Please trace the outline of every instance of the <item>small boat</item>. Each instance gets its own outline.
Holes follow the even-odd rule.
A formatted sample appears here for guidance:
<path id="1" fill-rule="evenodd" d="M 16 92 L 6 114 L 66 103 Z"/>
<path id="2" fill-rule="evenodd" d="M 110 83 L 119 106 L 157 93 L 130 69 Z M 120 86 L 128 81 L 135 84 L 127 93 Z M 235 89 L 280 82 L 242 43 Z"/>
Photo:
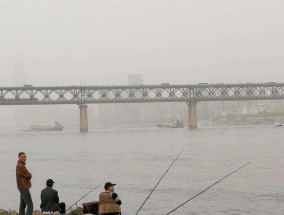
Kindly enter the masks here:
<path id="1" fill-rule="evenodd" d="M 58 122 L 54 122 L 54 125 L 52 126 L 40 126 L 34 125 L 36 126 L 31 126 L 29 131 L 35 131 L 39 132 L 44 131 L 62 131 L 64 127 L 65 126 L 63 126 Z"/>
<path id="2" fill-rule="evenodd" d="M 175 120 L 170 124 L 157 124 L 157 127 L 160 128 L 184 128 L 184 124 L 182 120 Z"/>
<path id="3" fill-rule="evenodd" d="M 274 125 L 276 127 L 282 127 L 283 125 L 283 123 L 279 122 L 275 122 Z"/>
<path id="4" fill-rule="evenodd" d="M 157 127 L 160 128 L 171 128 L 171 125 L 169 124 L 157 124 Z"/>

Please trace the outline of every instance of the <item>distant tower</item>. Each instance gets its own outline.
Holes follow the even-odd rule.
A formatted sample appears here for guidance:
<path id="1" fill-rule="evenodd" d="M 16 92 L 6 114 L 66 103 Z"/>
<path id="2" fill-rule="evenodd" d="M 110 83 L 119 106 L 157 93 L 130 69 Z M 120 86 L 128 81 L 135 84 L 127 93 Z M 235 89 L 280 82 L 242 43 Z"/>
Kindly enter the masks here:
<path id="1" fill-rule="evenodd" d="M 129 74 L 128 77 L 128 84 L 131 85 L 142 85 L 143 83 L 143 76 L 140 74 Z"/>
<path id="2" fill-rule="evenodd" d="M 14 72 L 14 85 L 17 86 L 23 86 L 25 83 L 26 85 L 26 77 L 24 63 L 22 59 L 19 54 L 16 54 L 15 58 L 15 62 L 13 70 Z M 31 114 L 31 109 L 27 108 L 29 107 L 19 106 L 15 106 L 13 107 L 14 111 L 13 117 L 14 121 L 14 126 L 17 127 L 26 126 L 26 123 L 28 123 L 27 116 L 30 116 Z"/>
<path id="3" fill-rule="evenodd" d="M 23 86 L 26 82 L 26 77 L 24 64 L 21 58 L 17 55 L 16 57 L 16 61 L 14 65 L 14 79 L 15 83 L 13 84 L 18 85 Z"/>
<path id="4" fill-rule="evenodd" d="M 127 115 L 125 116 L 129 121 L 131 123 L 136 123 L 141 121 L 141 107 L 144 105 L 138 104 L 126 104 L 125 107 L 127 111 L 125 114 Z M 139 74 L 129 74 L 128 77 L 128 84 L 132 86 L 137 85 L 142 85 L 143 83 L 143 75 Z"/>

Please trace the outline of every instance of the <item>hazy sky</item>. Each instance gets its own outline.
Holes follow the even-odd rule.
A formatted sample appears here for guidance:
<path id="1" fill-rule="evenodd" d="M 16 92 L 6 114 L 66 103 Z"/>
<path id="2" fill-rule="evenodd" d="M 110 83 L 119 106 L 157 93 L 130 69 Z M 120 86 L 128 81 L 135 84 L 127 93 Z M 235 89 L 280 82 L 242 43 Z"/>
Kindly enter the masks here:
<path id="1" fill-rule="evenodd" d="M 14 70 L 17 59 L 25 71 L 25 82 L 40 85 L 92 84 L 97 85 L 114 84 L 127 84 L 127 74 L 134 73 L 143 74 L 145 84 L 165 82 L 177 83 L 218 82 L 256 82 L 271 81 L 284 82 L 284 0 L 126 0 L 17 0 L 0 0 L 0 85 L 10 85 L 15 83 Z"/>

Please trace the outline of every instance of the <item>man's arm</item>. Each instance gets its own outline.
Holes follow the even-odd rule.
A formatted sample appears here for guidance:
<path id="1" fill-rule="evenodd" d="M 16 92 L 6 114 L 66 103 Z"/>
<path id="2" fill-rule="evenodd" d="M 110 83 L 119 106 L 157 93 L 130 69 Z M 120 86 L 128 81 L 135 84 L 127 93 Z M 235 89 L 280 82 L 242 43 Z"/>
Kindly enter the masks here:
<path id="1" fill-rule="evenodd" d="M 58 193 L 55 189 L 55 194 L 54 201 L 57 203 L 59 203 L 59 198 Z"/>
<path id="2" fill-rule="evenodd" d="M 29 172 L 25 166 L 20 166 L 18 167 L 19 173 L 20 175 L 25 177 L 25 178 L 30 180 L 32 178 L 32 174 Z"/>
<path id="3" fill-rule="evenodd" d="M 43 209 L 46 203 L 46 201 L 44 197 L 43 192 L 41 192 L 41 202 L 40 207 L 43 211 Z"/>
<path id="4" fill-rule="evenodd" d="M 116 204 L 121 205 L 122 203 L 117 194 L 115 192 L 114 194 L 113 192 L 112 197 Z"/>

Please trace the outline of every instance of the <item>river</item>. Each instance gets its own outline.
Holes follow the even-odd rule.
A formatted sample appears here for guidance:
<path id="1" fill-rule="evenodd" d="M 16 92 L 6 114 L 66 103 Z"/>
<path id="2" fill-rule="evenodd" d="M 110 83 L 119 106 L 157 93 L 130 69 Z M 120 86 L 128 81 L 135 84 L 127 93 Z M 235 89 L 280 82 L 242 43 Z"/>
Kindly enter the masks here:
<path id="1" fill-rule="evenodd" d="M 229 126 L 227 127 L 206 127 L 191 131 L 184 129 L 163 129 L 151 128 L 129 129 L 90 130 L 88 134 L 80 134 L 78 130 L 68 129 L 62 132 L 44 132 L 0 131 L 0 138 L 1 154 L 0 158 L 1 182 L 0 208 L 7 209 L 17 209 L 19 202 L 19 194 L 16 188 L 15 173 L 18 152 L 25 151 L 28 157 L 26 166 L 33 174 L 31 191 L 35 209 L 39 209 L 40 201 L 40 191 L 45 187 L 45 183 L 48 178 L 52 178 L 55 182 L 54 187 L 59 193 L 60 200 L 65 202 L 68 207 L 94 187 L 107 181 L 117 183 L 115 190 L 119 195 L 123 203 L 122 208 L 124 215 L 134 215 L 137 210 L 160 178 L 183 148 L 184 152 L 172 167 L 156 189 L 139 214 L 143 215 L 163 215 L 232 171 L 252 160 L 258 160 L 223 181 L 182 207 L 172 214 L 206 215 L 219 214 L 262 214 L 279 215 L 284 214 L 284 128 L 269 126 Z M 99 194 L 103 189 L 103 185 L 79 202 L 78 207 L 84 202 L 97 200 Z"/>

